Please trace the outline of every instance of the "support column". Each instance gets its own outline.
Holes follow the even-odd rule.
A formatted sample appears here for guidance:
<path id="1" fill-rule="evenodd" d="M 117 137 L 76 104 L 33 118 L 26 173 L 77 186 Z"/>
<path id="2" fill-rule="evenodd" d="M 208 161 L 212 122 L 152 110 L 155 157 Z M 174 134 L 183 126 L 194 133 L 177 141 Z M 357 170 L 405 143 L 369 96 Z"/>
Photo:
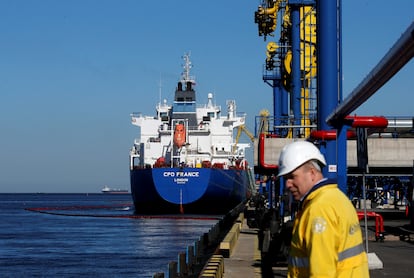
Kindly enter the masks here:
<path id="1" fill-rule="evenodd" d="M 339 68 L 338 31 L 338 14 L 337 1 L 329 0 L 316 0 L 317 8 L 317 27 L 318 33 L 317 40 L 318 50 L 317 54 L 318 60 L 317 64 L 318 100 L 318 130 L 329 130 L 334 128 L 326 124 L 326 119 L 339 103 L 341 100 L 341 93 L 339 81 Z M 324 170 L 324 175 L 329 178 L 337 178 L 338 165 L 337 144 L 337 140 L 324 141 L 321 145 L 321 151 L 325 156 L 327 162 L 327 166 Z"/>

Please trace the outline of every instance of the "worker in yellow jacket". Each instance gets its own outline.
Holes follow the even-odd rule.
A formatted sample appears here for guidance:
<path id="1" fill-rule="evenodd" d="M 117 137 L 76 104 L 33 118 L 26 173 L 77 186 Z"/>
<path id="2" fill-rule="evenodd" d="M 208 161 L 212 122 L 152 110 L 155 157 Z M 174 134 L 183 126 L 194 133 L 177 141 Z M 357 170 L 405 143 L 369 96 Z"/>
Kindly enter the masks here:
<path id="1" fill-rule="evenodd" d="M 289 257 L 288 277 L 356 277 L 360 278 L 369 277 L 368 262 L 362 239 L 362 235 L 356 211 L 349 199 L 338 187 L 335 181 L 324 178 L 321 170 L 326 164 L 325 158 L 314 144 L 306 141 L 296 141 L 285 146 L 280 154 L 279 163 L 279 172 L 278 176 L 282 176 L 286 182 L 286 187 L 291 193 L 294 199 L 299 201 L 299 209 L 295 217 Z"/>

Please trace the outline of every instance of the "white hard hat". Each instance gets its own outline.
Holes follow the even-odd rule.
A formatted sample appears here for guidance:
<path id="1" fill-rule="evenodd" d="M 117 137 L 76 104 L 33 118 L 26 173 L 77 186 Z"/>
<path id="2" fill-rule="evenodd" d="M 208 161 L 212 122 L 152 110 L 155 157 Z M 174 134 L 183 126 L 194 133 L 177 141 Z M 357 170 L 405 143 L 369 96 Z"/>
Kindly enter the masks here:
<path id="1" fill-rule="evenodd" d="M 316 160 L 325 167 L 326 162 L 324 157 L 319 150 L 315 145 L 307 141 L 296 141 L 286 145 L 282 150 L 279 159 L 279 170 L 278 177 L 285 175 L 291 172 L 300 166 L 307 162 L 311 160 Z"/>

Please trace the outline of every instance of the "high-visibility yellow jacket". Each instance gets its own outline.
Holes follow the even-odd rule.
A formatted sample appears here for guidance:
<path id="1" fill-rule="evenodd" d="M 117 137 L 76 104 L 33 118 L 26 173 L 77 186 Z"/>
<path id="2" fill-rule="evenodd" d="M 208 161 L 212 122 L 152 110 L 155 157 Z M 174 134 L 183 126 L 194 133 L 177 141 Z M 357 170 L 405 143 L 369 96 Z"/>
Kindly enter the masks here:
<path id="1" fill-rule="evenodd" d="M 325 179 L 313 187 L 311 191 L 305 197 L 295 218 L 289 257 L 288 277 L 356 277 L 360 278 L 369 277 L 368 262 L 362 239 L 362 235 L 358 218 L 354 207 L 348 198 L 338 187 L 336 183 Z"/>

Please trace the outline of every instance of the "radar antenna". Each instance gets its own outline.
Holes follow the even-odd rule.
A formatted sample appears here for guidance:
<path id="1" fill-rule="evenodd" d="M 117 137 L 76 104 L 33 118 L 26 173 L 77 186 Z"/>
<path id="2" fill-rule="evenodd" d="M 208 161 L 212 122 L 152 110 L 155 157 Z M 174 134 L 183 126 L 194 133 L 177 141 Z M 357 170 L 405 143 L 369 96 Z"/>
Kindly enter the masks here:
<path id="1" fill-rule="evenodd" d="M 192 64 L 190 60 L 190 53 L 186 53 L 182 58 L 183 58 L 184 62 L 183 68 L 184 70 L 181 76 L 181 81 L 185 83 L 190 82 L 193 84 L 195 84 L 195 78 L 189 74 L 192 67 Z"/>

